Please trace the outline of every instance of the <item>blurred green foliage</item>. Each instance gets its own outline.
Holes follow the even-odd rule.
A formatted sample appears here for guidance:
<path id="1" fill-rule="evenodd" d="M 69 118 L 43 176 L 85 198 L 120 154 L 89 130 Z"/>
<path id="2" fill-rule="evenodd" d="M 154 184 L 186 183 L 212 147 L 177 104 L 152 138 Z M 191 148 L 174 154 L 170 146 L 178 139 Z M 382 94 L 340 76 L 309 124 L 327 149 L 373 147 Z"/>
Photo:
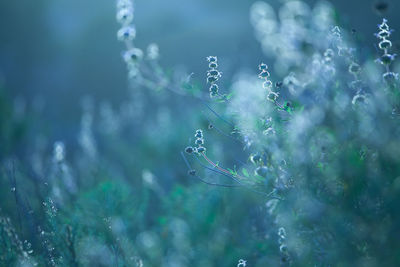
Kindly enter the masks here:
<path id="1" fill-rule="evenodd" d="M 330 30 L 341 17 L 326 1 L 309 6 L 299 1 L 281 1 L 283 8 L 274 13 L 279 4 L 217 2 L 213 1 L 182 3 L 187 24 L 178 19 L 168 24 L 163 16 L 155 18 L 153 12 L 169 13 L 175 6 L 166 2 L 155 11 L 152 0 L 141 4 L 146 12 L 138 12 L 133 24 L 144 33 L 134 44 L 143 49 L 143 58 L 125 59 L 130 77 L 128 87 L 114 35 L 116 31 L 114 11 L 110 12 L 107 4 L 95 2 L 69 3 L 52 3 L 44 1 L 39 5 L 30 4 L 22 14 L 18 3 L 0 3 L 1 9 L 33 18 L 32 27 L 45 24 L 43 39 L 18 34 L 26 25 L 26 20 L 14 20 L 16 31 L 6 32 L 0 55 L 5 67 L 5 83 L 0 79 L 0 266 L 269 266 L 398 266 L 400 262 L 400 219 L 398 211 L 400 200 L 400 93 L 398 80 L 386 81 L 381 78 L 384 73 L 397 71 L 397 61 L 386 65 L 374 58 L 397 51 L 394 31 L 392 48 L 371 55 L 355 33 Z M 182 47 L 209 53 L 211 48 L 221 55 L 217 82 L 221 91 L 210 100 L 205 76 L 196 75 L 206 70 L 205 54 L 199 62 Z M 175 52 L 161 50 L 160 57 L 150 57 L 145 44 L 152 42 L 150 33 L 154 26 L 161 45 L 172 42 Z M 202 129 L 201 138 L 207 153 L 180 154 L 188 146 L 194 146 L 196 129 Z M 250 20 L 265 56 L 255 47 L 250 26 L 236 22 L 248 16 L 247 7 L 251 9 Z M 63 14 L 67 10 L 94 11 L 76 21 Z M 177 59 L 183 57 L 196 73 L 174 66 Z M 262 81 L 257 78 L 255 66 L 267 58 L 274 63 L 260 68 Z M 194 18 L 195 14 L 202 18 L 205 13 L 212 18 L 206 26 L 199 26 Z M 19 71 L 13 63 L 16 54 L 25 59 L 27 65 Z M 182 42 L 191 30 L 205 41 Z M 183 31 L 183 40 L 166 30 L 166 26 Z M 229 6 L 241 16 L 219 14 Z M 348 71 L 351 64 L 357 64 L 363 71 Z M 276 101 L 268 101 L 267 94 L 277 92 Z M 11 22 L 11 15 L 3 13 L 0 19 Z M 128 51 L 134 45 L 125 41 Z M 1 30 L 11 24 L 0 23 Z M 33 41 L 27 46 L 25 36 Z M 357 25 L 367 23 L 363 17 Z M 55 91 L 54 84 L 63 84 Z M 228 46 L 240 39 L 235 47 Z M 45 49 L 48 57 L 40 56 Z M 22 46 L 27 48 L 19 55 Z"/>

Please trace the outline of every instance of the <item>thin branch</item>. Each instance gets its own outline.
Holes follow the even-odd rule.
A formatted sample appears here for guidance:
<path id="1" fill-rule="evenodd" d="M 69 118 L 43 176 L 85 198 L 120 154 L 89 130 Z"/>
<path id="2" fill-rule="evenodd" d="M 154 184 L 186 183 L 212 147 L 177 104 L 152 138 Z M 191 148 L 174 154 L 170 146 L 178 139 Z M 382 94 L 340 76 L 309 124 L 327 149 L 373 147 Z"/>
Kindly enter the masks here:
<path id="1" fill-rule="evenodd" d="M 231 188 L 240 187 L 240 185 L 234 185 L 222 184 L 209 182 L 199 176 L 195 173 L 191 175 L 195 177 L 198 179 L 202 182 L 208 185 L 212 185 L 215 186 Z M 189 170 L 189 171 L 193 171 L 195 169 L 192 169 L 190 165 L 183 152 L 181 152 L 181 155 L 185 163 Z"/>
<path id="2" fill-rule="evenodd" d="M 225 119 L 210 107 L 207 103 L 203 102 L 204 105 L 216 116 L 220 119 L 234 128 L 235 128 L 235 125 L 234 124 L 230 122 Z"/>

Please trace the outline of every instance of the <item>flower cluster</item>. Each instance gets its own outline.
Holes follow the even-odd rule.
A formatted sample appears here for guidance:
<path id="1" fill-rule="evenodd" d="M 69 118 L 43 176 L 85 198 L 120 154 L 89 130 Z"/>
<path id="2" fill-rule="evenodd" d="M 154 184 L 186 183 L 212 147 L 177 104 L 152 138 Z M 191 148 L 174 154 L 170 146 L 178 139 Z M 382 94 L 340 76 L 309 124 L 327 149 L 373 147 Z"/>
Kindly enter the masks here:
<path id="1" fill-rule="evenodd" d="M 335 75 L 336 71 L 334 63 L 334 58 L 335 54 L 333 50 L 331 48 L 327 48 L 329 49 L 326 49 L 323 55 L 324 68 L 324 72 L 328 77 L 332 77 Z M 338 50 L 341 51 L 343 50 Z"/>
<path id="2" fill-rule="evenodd" d="M 194 147 L 190 146 L 186 147 L 185 152 L 189 154 L 195 153 L 200 154 L 205 152 L 206 150 L 207 149 L 203 146 L 204 144 L 204 142 L 203 133 L 201 129 L 197 129 L 199 130 L 196 130 L 195 135 L 194 135 L 196 139 L 195 140 L 195 145 L 197 145 L 197 147 Z"/>
<path id="3" fill-rule="evenodd" d="M 330 34 L 330 38 L 332 42 L 333 45 L 337 48 L 337 52 L 339 56 L 345 56 L 350 50 L 347 46 L 345 42 L 343 40 L 341 31 L 339 27 L 340 26 L 335 26 L 331 29 Z"/>
<path id="4" fill-rule="evenodd" d="M 286 244 L 286 232 L 284 228 L 282 227 L 281 226 L 278 230 L 278 234 L 279 238 L 278 237 L 279 248 L 281 255 L 281 261 L 282 263 L 286 263 L 290 261 L 290 257 Z"/>
<path id="5" fill-rule="evenodd" d="M 279 93 L 273 91 L 272 88 L 272 83 L 269 79 L 270 74 L 268 71 L 268 67 L 265 63 L 261 63 L 259 66 L 259 70 L 261 71 L 258 76 L 260 79 L 264 80 L 263 84 L 263 88 L 267 90 L 267 99 L 270 101 L 275 102 L 277 99 L 279 95 Z"/>
<path id="6" fill-rule="evenodd" d="M 133 15 L 133 4 L 131 0 L 117 0 L 117 13 L 116 17 L 117 21 L 121 24 L 121 28 L 117 31 L 117 36 L 119 40 L 125 42 L 127 50 L 123 54 L 123 58 L 127 65 L 130 76 L 136 76 L 138 73 L 138 69 L 137 65 L 139 61 L 143 58 L 143 52 L 141 49 L 134 47 L 133 41 L 136 36 L 136 28 L 132 25 Z"/>
<path id="7" fill-rule="evenodd" d="M 217 69 L 218 67 L 218 60 L 216 56 L 210 56 L 206 58 L 209 63 L 209 69 L 207 72 L 207 82 L 210 83 L 209 91 L 210 93 L 210 97 L 215 97 L 220 95 L 219 92 L 219 88 L 217 84 L 216 83 L 222 75 L 222 73 Z"/>
<path id="8" fill-rule="evenodd" d="M 361 67 L 358 63 L 355 55 L 354 54 L 355 49 L 348 47 L 344 41 L 343 41 L 341 32 L 340 27 L 336 26 L 332 28 L 330 35 L 333 41 L 333 45 L 337 48 L 338 55 L 344 57 L 345 61 L 348 65 L 348 72 L 355 78 L 348 84 L 352 89 L 356 90 L 356 94 L 354 96 L 352 100 L 352 104 L 354 105 L 359 102 L 367 102 L 367 95 L 363 91 L 363 83 L 360 79 Z M 333 49 L 328 49 L 324 54 L 326 62 L 326 55 L 327 51 Z"/>
<path id="9" fill-rule="evenodd" d="M 383 75 L 383 77 L 386 82 L 390 82 L 398 79 L 398 74 L 391 71 L 390 70 L 390 65 L 394 60 L 396 56 L 396 54 L 391 54 L 390 55 L 389 50 L 392 46 L 392 42 L 388 39 L 390 36 L 392 32 L 387 23 L 388 21 L 385 19 L 383 19 L 382 23 L 378 25 L 379 32 L 374 35 L 380 40 L 380 41 L 378 45 L 379 49 L 384 51 L 384 53 L 377 61 L 386 67 L 386 71 Z"/>

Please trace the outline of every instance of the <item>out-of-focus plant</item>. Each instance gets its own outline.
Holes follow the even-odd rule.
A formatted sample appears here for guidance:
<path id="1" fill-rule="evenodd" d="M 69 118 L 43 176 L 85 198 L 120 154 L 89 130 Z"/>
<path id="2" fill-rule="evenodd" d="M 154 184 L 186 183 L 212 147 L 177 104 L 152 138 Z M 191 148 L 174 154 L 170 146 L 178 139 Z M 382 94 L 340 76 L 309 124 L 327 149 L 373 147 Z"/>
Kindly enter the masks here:
<path id="1" fill-rule="evenodd" d="M 398 239 L 400 220 L 397 210 L 400 200 L 400 97 L 398 76 L 393 66 L 396 57 L 391 51 L 391 30 L 386 19 L 377 27 L 378 47 L 382 52 L 378 59 L 363 61 L 349 34 L 337 26 L 332 5 L 324 1 L 317 3 L 313 9 L 301 1 L 285 1 L 277 15 L 269 3 L 258 1 L 250 9 L 250 20 L 262 49 L 273 61 L 260 64 L 254 73 L 239 73 L 230 88 L 223 88 L 220 67 L 225 62 L 214 56 L 207 57 L 208 70 L 201 82 L 194 81 L 192 74 L 179 74 L 166 71 L 159 62 L 160 48 L 154 43 L 143 49 L 137 47 L 133 3 L 129 0 L 117 0 L 117 18 L 120 27 L 116 36 L 124 45 L 123 60 L 126 64 L 130 83 L 130 96 L 117 108 L 105 102 L 98 105 L 89 97 L 83 99 L 80 131 L 76 134 L 77 154 L 63 141 L 48 140 L 44 134 L 35 137 L 28 150 L 32 156 L 15 154 L 24 137 L 25 127 L 21 109 L 8 104 L 0 98 L 3 116 L 0 137 L 2 143 L 0 179 L 0 264 L 7 266 L 277 266 L 396 266 L 400 264 Z M 187 108 L 182 99 L 199 102 L 203 112 L 197 114 L 194 107 L 179 114 L 178 122 L 174 122 L 168 105 Z M 184 150 L 182 126 L 202 128 L 192 132 Z M 168 97 L 166 91 L 186 98 Z M 153 107 L 146 105 L 146 98 L 152 98 Z"/>
<path id="2" fill-rule="evenodd" d="M 262 63 L 259 67 L 262 86 L 251 76 L 240 77 L 232 88 L 233 97 L 227 103 L 227 116 L 231 116 L 232 122 L 227 122 L 218 115 L 222 123 L 228 125 L 235 134 L 239 134 L 246 152 L 250 154 L 248 162 L 231 170 L 211 161 L 206 155 L 210 150 L 199 152 L 190 147 L 185 150 L 194 156 L 200 167 L 231 178 L 230 186 L 245 184 L 248 189 L 266 192 L 268 215 L 278 230 L 278 241 L 282 264 L 306 266 L 318 264 L 322 266 L 374 266 L 378 264 L 390 266 L 400 261 L 395 252 L 399 247 L 394 234 L 400 222 L 394 208 L 398 201 L 400 169 L 399 138 L 399 89 L 398 74 L 391 71 L 390 66 L 396 57 L 388 51 L 392 46 L 389 38 L 392 33 L 385 18 L 378 28 L 379 49 L 384 52 L 377 61 L 386 68 L 382 73 L 369 62 L 360 65 L 357 53 L 344 31 L 333 25 L 333 9 L 324 1 L 311 10 L 305 3 L 298 1 L 289 1 L 280 9 L 278 22 L 271 7 L 264 2 L 256 2 L 251 9 L 251 19 L 263 47 L 269 55 L 276 56 L 276 68 L 283 81 L 276 82 L 274 90 L 267 64 Z M 187 163 L 191 175 L 198 175 L 198 171 Z M 214 183 L 207 179 L 208 184 Z"/>

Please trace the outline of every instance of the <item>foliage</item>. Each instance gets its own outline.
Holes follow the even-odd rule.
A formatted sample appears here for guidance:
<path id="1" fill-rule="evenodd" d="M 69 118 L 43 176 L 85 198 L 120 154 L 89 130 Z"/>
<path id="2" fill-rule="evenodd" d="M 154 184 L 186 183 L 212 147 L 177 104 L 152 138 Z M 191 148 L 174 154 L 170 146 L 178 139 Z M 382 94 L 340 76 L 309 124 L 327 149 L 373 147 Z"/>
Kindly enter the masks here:
<path id="1" fill-rule="evenodd" d="M 338 27 L 333 7 L 326 2 L 320 2 L 312 9 L 302 1 L 288 1 L 280 8 L 278 20 L 272 7 L 264 2 L 255 2 L 250 11 L 250 19 L 265 54 L 275 58 L 272 64 L 261 63 L 252 73 L 242 73 L 227 87 L 220 68 L 225 62 L 215 56 L 209 56 L 204 63 L 208 68 L 204 81 L 195 81 L 190 73 L 177 75 L 164 69 L 159 62 L 160 50 L 154 43 L 143 49 L 136 46 L 136 29 L 134 25 L 134 6 L 130 0 L 118 0 L 117 5 L 117 21 L 122 25 L 116 35 L 126 48 L 122 58 L 126 64 L 130 83 L 129 95 L 117 109 L 106 103 L 97 103 L 90 97 L 83 99 L 80 129 L 75 135 L 75 147 L 45 137 L 45 123 L 34 109 L 28 117 L 17 104 L 10 104 L 4 94 L 0 94 L 0 138 L 1 148 L 0 209 L 0 265 L 5 266 L 313 266 L 396 266 L 400 264 L 399 228 L 400 220 L 397 210 L 400 200 L 400 92 L 398 76 L 393 67 L 396 56 L 392 51 L 391 30 L 385 18 L 378 26 L 377 46 L 381 51 L 378 60 L 362 59 L 350 34 Z"/>

